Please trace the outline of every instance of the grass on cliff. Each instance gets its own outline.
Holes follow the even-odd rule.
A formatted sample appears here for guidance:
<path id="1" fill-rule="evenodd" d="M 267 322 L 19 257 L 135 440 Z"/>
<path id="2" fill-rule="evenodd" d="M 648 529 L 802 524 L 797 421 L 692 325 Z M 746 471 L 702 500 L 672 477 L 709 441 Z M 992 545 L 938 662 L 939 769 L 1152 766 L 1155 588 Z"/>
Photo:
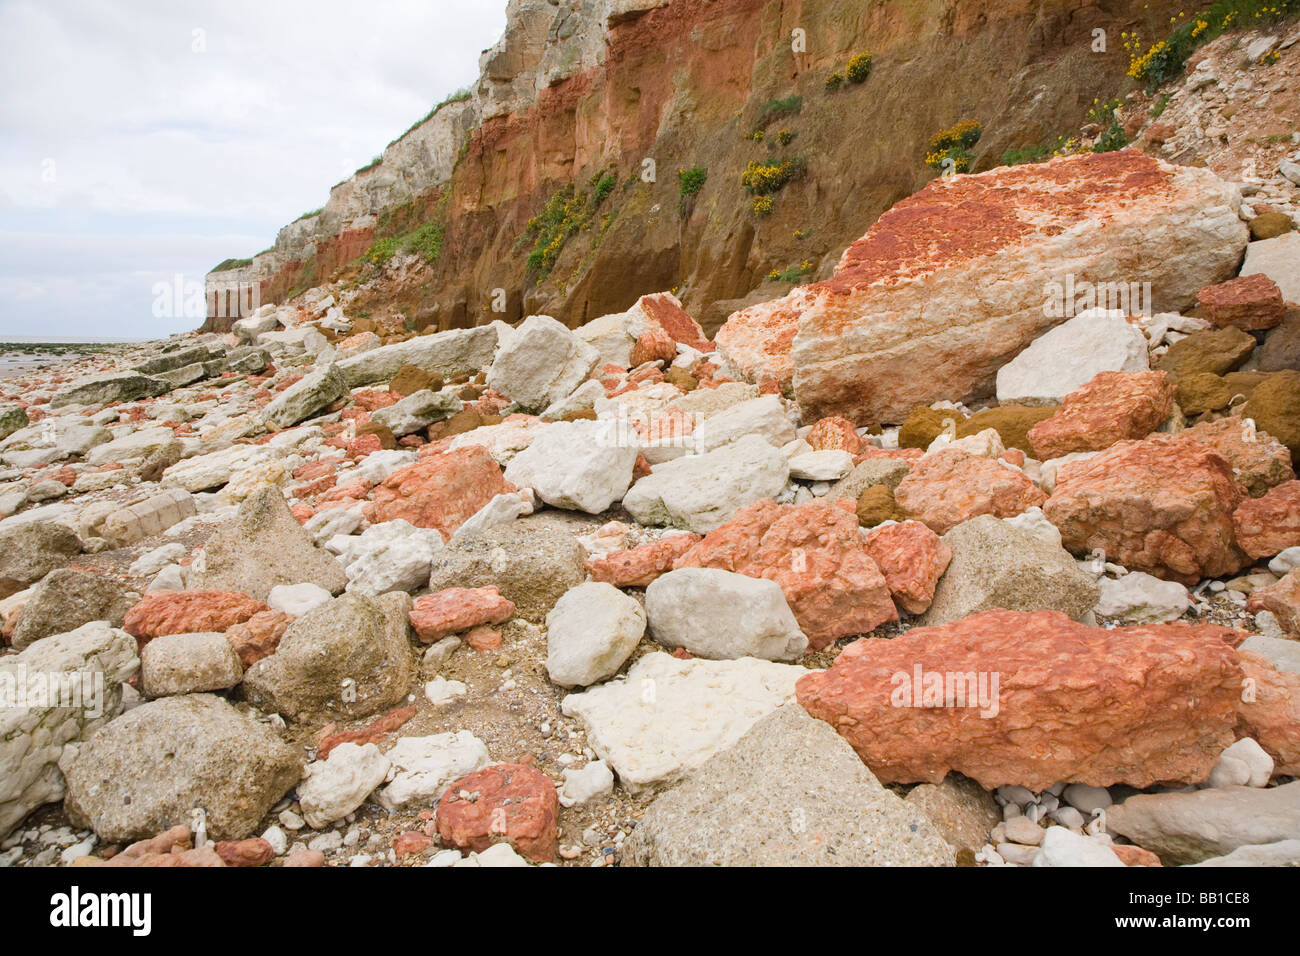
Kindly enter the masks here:
<path id="1" fill-rule="evenodd" d="M 972 150 L 983 135 L 983 127 L 977 120 L 969 119 L 936 134 L 932 137 L 925 159 L 926 165 L 941 172 L 966 173 L 970 171 L 973 161 Z"/>
<path id="2" fill-rule="evenodd" d="M 1220 0 L 1195 15 L 1180 13 L 1171 20 L 1172 29 L 1166 38 L 1148 46 L 1138 33 L 1124 33 L 1121 37 L 1130 58 L 1128 76 L 1144 84 L 1149 92 L 1182 75 L 1187 61 L 1197 48 L 1232 30 L 1268 27 L 1300 15 L 1300 0 Z"/>
<path id="3" fill-rule="evenodd" d="M 383 267 L 398 253 L 419 255 L 426 263 L 433 265 L 441 257 L 445 235 L 445 226 L 439 222 L 428 222 L 404 234 L 376 239 L 362 258 L 373 266 Z"/>
<path id="4" fill-rule="evenodd" d="M 211 270 L 211 272 L 223 272 L 245 267 L 252 264 L 252 258 L 227 258 Z"/>
<path id="5" fill-rule="evenodd" d="M 532 247 L 527 258 L 527 269 L 530 276 L 539 281 L 550 275 L 567 240 L 572 236 L 588 227 L 617 185 L 616 177 L 606 171 L 593 176 L 589 190 L 579 190 L 571 182 L 552 195 L 541 212 L 528 223 L 521 241 L 532 240 Z M 613 217 L 608 215 L 601 218 L 601 233 L 612 223 Z"/>

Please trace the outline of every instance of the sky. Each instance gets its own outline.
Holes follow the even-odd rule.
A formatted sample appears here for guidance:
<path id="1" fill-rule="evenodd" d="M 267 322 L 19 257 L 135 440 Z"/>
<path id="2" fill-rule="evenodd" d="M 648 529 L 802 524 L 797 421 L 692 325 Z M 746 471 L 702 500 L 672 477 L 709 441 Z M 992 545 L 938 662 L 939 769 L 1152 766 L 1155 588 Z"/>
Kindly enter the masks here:
<path id="1" fill-rule="evenodd" d="M 479 53 L 497 41 L 505 25 L 505 0 L 222 0 L 0 0 L 0 336 L 156 339 L 200 324 L 175 307 L 226 257 L 246 257 L 271 246 L 280 227 L 327 201 L 329 188 L 369 161 L 446 95 L 475 81 Z"/>

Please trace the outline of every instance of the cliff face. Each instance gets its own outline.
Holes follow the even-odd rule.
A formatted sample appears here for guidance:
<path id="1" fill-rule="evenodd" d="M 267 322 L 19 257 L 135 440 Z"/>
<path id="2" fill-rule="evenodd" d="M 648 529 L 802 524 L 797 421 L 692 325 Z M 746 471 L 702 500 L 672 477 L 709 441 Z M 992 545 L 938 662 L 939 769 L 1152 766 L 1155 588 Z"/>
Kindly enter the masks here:
<path id="1" fill-rule="evenodd" d="M 1119 33 L 1166 23 L 1177 4 L 1119 0 L 509 0 L 507 32 L 481 59 L 481 74 L 468 99 L 446 105 L 388 146 L 378 164 L 335 186 L 323 211 L 282 228 L 274 247 L 246 266 L 209 275 L 210 293 L 228 283 L 255 283 L 262 302 L 279 301 L 330 280 L 347 280 L 349 313 L 403 321 L 409 329 L 461 327 L 545 312 L 572 326 L 627 307 L 641 294 L 672 288 L 710 332 L 741 305 L 778 296 L 790 287 L 768 274 L 790 270 L 813 279 L 829 276 L 841 252 L 888 207 L 936 175 L 922 161 L 932 134 L 969 118 L 983 123 L 973 168 L 994 167 L 1008 149 L 1047 144 L 1079 127 L 1094 99 L 1113 96 L 1128 66 Z M 401 237 L 431 223 L 441 237 L 440 255 L 396 256 L 382 266 L 360 261 L 378 239 Z M 741 179 L 749 162 L 779 165 L 799 173 L 772 195 L 771 212 L 757 210 Z M 874 56 L 870 78 L 828 92 L 824 80 L 861 52 Z M 697 194 L 682 196 L 678 170 L 697 168 L 708 174 Z M 568 186 L 577 198 L 565 209 L 551 198 Z M 1106 31 L 1106 52 L 1094 52 L 1097 29 Z M 227 328 L 230 319 L 210 318 L 208 328 Z M 530 235 L 529 222 L 541 212 L 544 222 Z"/>

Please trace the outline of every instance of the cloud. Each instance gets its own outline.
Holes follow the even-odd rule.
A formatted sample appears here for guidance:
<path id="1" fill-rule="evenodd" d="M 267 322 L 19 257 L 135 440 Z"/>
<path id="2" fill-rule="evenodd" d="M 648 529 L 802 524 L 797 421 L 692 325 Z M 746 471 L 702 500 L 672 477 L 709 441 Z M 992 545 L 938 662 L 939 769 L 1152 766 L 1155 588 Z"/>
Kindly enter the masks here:
<path id="1" fill-rule="evenodd" d="M 6 0 L 0 7 L 0 113 L 0 334 L 102 335 L 106 320 L 140 328 L 143 336 L 181 330 L 152 316 L 138 277 L 203 273 L 226 256 L 246 256 L 270 245 L 279 226 L 324 203 L 330 187 L 368 161 L 446 94 L 475 80 L 479 51 L 494 43 L 505 25 L 503 0 L 469 4 L 450 0 L 289 0 L 210 3 L 125 0 Z"/>

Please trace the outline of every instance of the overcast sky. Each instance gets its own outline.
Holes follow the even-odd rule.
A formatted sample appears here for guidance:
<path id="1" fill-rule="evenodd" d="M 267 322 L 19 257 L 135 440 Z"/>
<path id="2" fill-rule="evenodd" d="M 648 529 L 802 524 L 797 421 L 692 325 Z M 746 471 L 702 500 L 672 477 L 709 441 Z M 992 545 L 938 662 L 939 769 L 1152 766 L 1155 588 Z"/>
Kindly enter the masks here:
<path id="1" fill-rule="evenodd" d="M 194 327 L 194 320 L 153 316 L 156 283 L 195 282 L 225 257 L 246 257 L 271 245 L 280 226 L 325 203 L 329 188 L 366 163 L 447 94 L 475 80 L 479 53 L 500 38 L 506 0 L 56 0 L 0 0 L 0 335 L 153 338 Z"/>

